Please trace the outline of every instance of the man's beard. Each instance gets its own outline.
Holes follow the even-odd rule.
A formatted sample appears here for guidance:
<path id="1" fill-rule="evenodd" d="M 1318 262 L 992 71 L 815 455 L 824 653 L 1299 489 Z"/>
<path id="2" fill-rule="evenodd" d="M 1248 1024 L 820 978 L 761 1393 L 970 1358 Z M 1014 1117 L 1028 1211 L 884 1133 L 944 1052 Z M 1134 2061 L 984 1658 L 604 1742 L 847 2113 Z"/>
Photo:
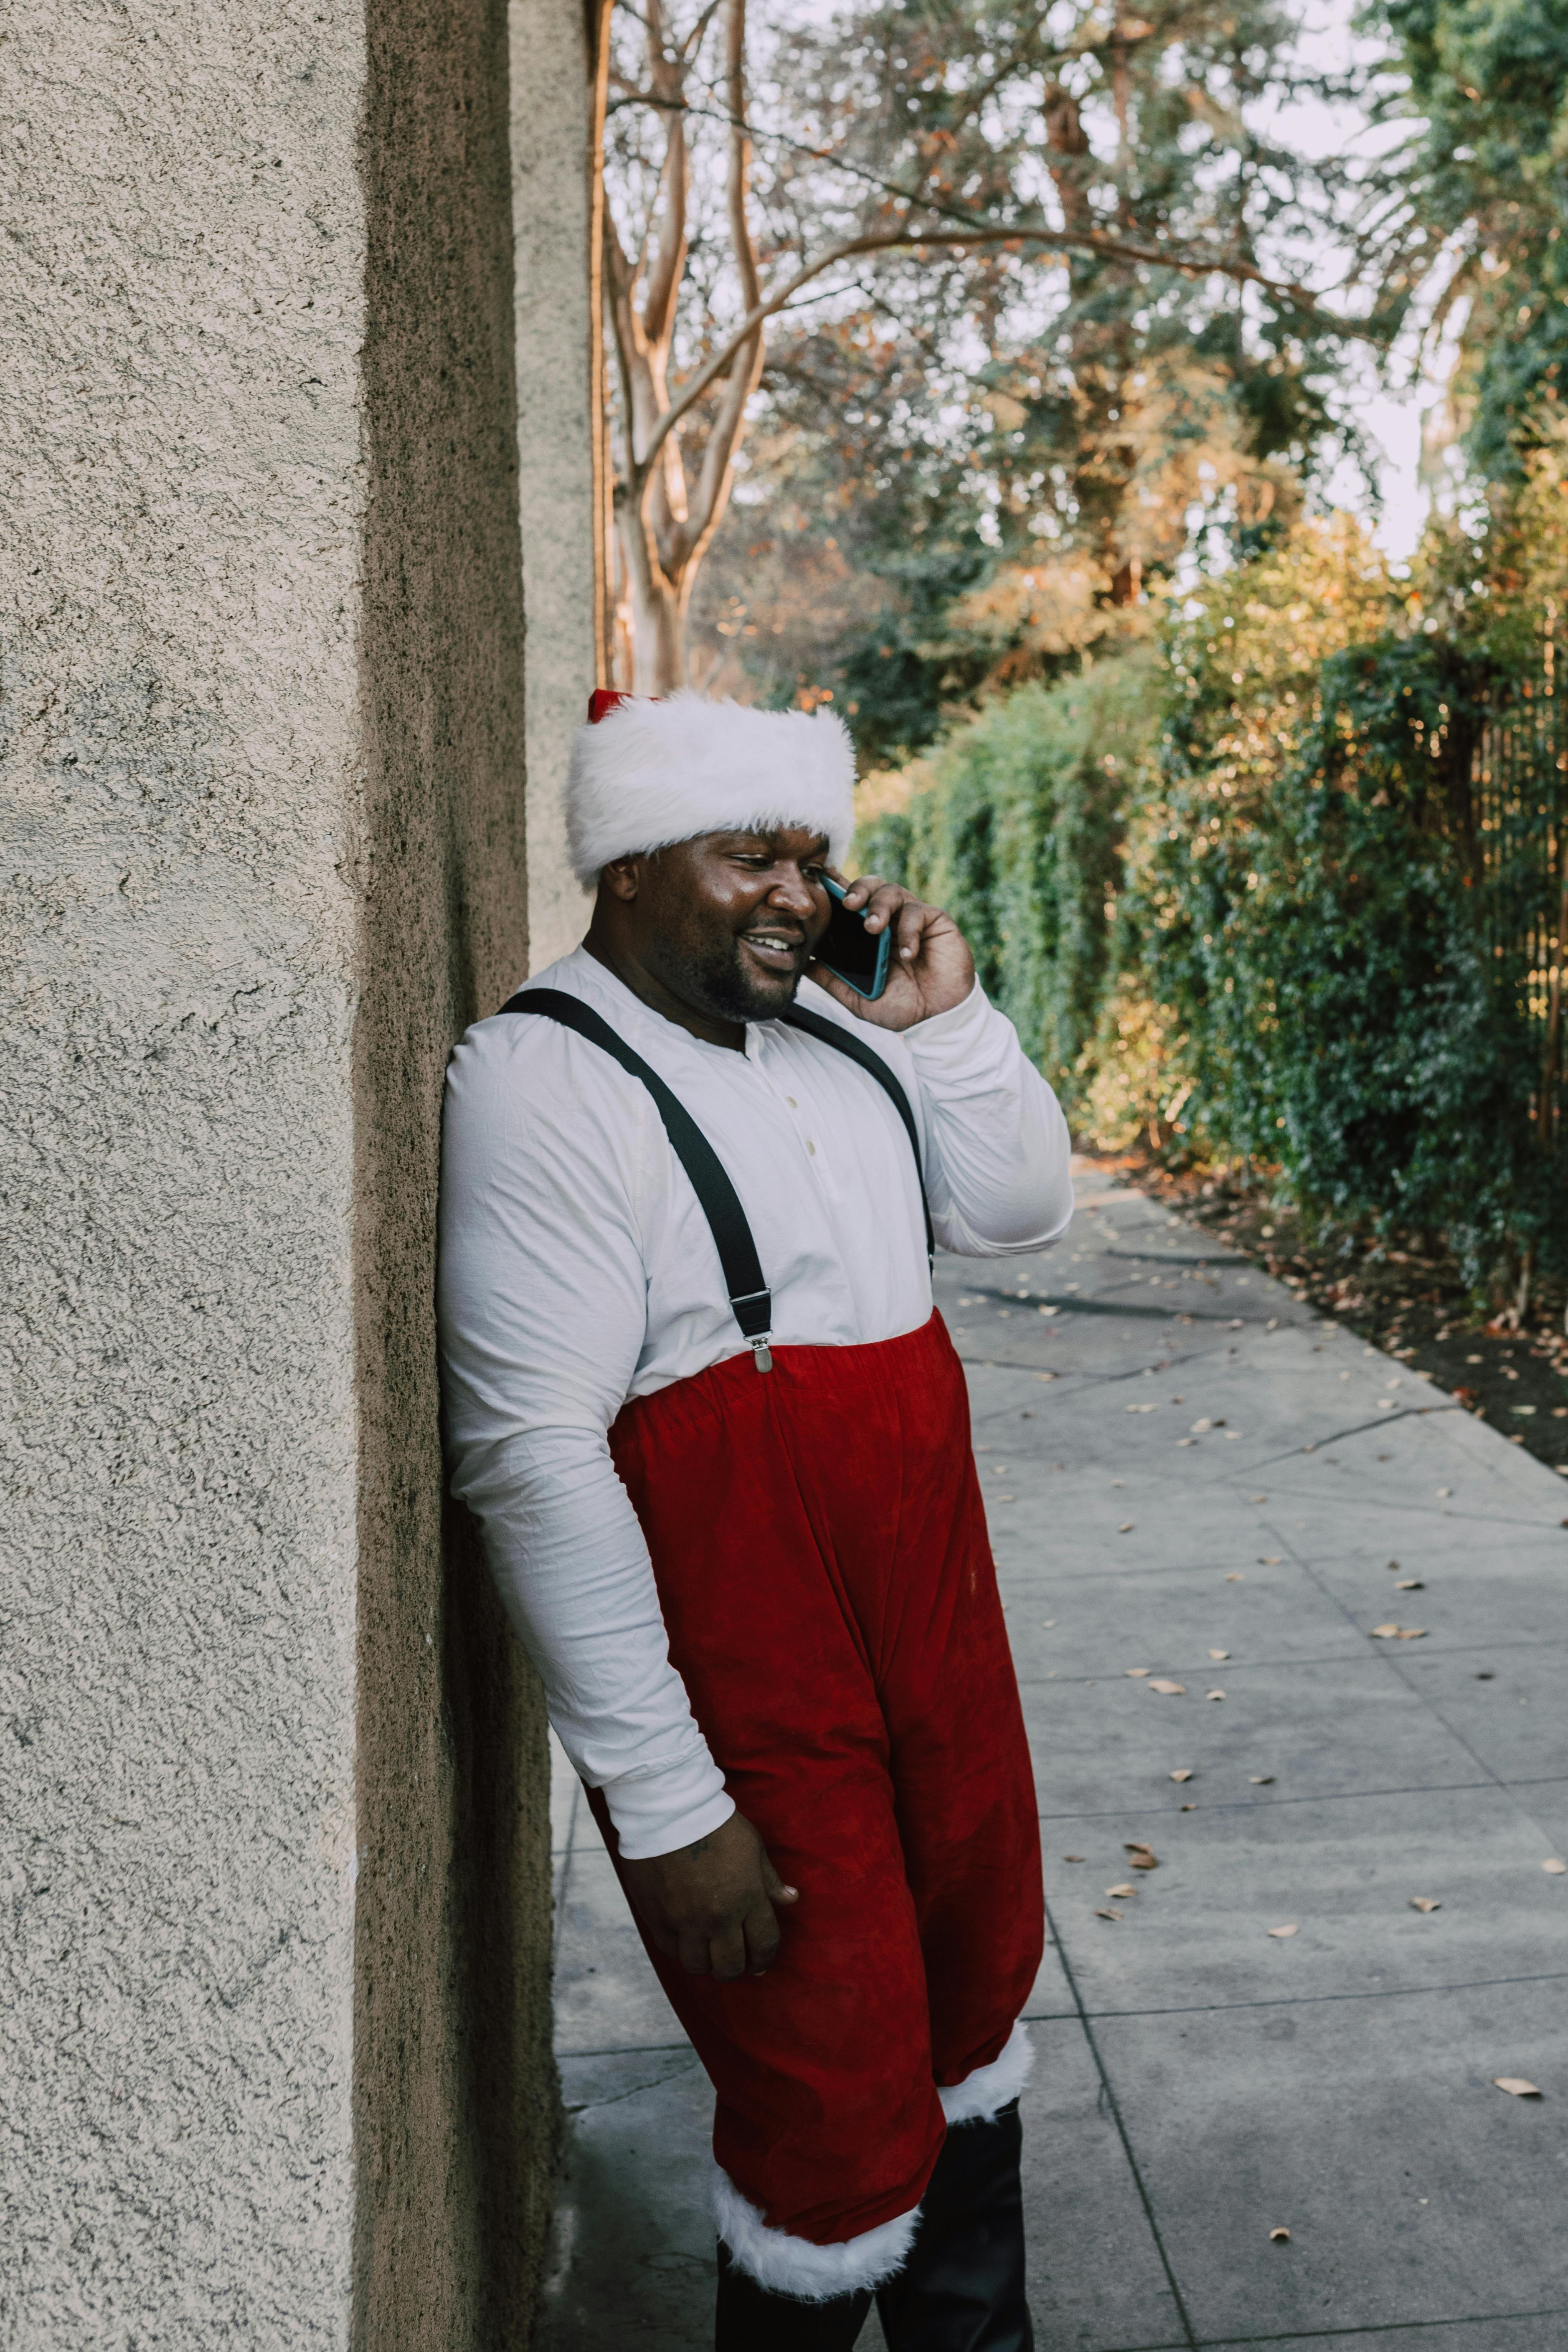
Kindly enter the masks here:
<path id="1" fill-rule="evenodd" d="M 787 980 L 781 974 L 772 988 L 750 975 L 743 961 L 740 939 L 732 933 L 716 941 L 711 949 L 698 956 L 672 944 L 667 950 L 660 976 L 682 1000 L 710 1017 L 742 1023 L 772 1019 L 785 1011 L 796 993 L 804 970 Z"/>

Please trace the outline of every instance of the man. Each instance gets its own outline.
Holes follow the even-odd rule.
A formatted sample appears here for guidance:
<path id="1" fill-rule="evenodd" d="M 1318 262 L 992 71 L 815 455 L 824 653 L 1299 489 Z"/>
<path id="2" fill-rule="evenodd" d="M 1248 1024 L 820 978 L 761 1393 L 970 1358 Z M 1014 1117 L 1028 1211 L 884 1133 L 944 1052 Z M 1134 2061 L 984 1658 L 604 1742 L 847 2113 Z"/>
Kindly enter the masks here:
<path id="1" fill-rule="evenodd" d="M 664 1987 L 715 2084 L 720 2352 L 847 2352 L 875 2295 L 893 2352 L 1020 2352 L 1032 2342 L 1024 2291 L 1017 2100 L 1030 2061 L 1021 2017 L 1043 1948 L 1037 1824 L 1030 1766 L 972 1455 L 963 1375 L 931 1301 L 928 1238 L 977 1257 L 1039 1249 L 1071 1214 L 1067 1130 L 1054 1097 L 974 982 L 973 957 L 949 917 L 869 877 L 844 902 L 895 940 L 886 992 L 868 1001 L 813 961 L 852 828 L 853 750 L 837 718 L 742 709 L 683 693 L 663 702 L 600 695 L 574 745 L 567 806 L 575 870 L 597 892 L 586 940 L 462 1040 L 448 1074 L 439 1304 L 454 1488 L 477 1514 L 504 1601 L 543 1679 L 552 1723 L 584 1782 Z"/>

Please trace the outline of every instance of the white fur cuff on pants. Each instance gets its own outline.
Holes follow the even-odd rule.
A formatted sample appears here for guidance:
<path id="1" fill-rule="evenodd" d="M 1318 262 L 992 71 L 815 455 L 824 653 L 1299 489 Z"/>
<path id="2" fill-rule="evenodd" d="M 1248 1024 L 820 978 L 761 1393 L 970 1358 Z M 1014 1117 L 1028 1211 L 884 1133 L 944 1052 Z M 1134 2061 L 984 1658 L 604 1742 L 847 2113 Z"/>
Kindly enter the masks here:
<path id="1" fill-rule="evenodd" d="M 1026 2028 L 1019 2021 L 997 2058 L 987 2065 L 975 2069 L 959 2084 L 939 2088 L 939 2095 L 949 2127 L 975 2120 L 990 2120 L 1021 2094 L 1034 2065 L 1034 2053 Z"/>
<path id="2" fill-rule="evenodd" d="M 724 2170 L 714 2167 L 713 2202 L 718 2232 L 737 2266 L 770 2292 L 816 2304 L 883 2284 L 903 2266 L 913 2237 L 919 2207 L 847 2241 L 823 2246 L 765 2223 L 760 2211 L 741 2194 Z"/>
<path id="3" fill-rule="evenodd" d="M 919 2214 L 918 2207 L 850 2240 L 823 2246 L 766 2224 L 760 2211 L 741 2194 L 725 2171 L 714 2167 L 713 2200 L 717 2230 L 737 2267 L 769 2292 L 816 2303 L 881 2284 L 897 2273 L 907 2259 Z M 992 2118 L 1019 2095 L 1033 2067 L 1034 2054 L 1026 2027 L 1019 2021 L 999 2056 L 953 2086 L 938 2088 L 948 2126 Z"/>

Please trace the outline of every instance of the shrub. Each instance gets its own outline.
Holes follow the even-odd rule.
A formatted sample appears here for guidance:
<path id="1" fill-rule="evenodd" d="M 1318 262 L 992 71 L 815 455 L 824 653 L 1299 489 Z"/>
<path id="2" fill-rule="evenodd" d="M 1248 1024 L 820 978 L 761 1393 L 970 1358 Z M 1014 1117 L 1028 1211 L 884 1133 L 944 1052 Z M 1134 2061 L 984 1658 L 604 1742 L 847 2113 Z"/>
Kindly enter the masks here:
<path id="1" fill-rule="evenodd" d="M 972 943 L 982 984 L 1015 1022 L 1027 1050 L 1069 1098 L 1078 1087 L 1080 1057 L 1097 1025 L 1113 963 L 1111 908 L 1119 887 L 1126 801 L 1151 762 L 1160 717 L 1159 656 L 1144 646 L 1054 687 L 1027 683 L 955 728 L 918 772 L 907 811 L 883 813 L 863 826 L 856 846 L 860 865 L 906 882 L 950 910 Z"/>

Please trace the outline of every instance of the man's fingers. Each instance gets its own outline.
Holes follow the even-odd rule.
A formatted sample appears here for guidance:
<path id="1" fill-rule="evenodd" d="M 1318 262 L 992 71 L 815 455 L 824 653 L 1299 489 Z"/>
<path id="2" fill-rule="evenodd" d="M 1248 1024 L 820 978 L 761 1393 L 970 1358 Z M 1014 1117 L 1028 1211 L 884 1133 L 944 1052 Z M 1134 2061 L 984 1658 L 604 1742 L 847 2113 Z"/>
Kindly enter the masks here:
<path id="1" fill-rule="evenodd" d="M 761 1855 L 761 1871 L 764 1891 L 770 1902 L 792 1904 L 798 1900 L 798 1891 L 783 1881 L 764 1848 Z"/>
<path id="2" fill-rule="evenodd" d="M 695 1927 L 687 1927 L 680 1931 L 678 1948 L 680 1965 L 687 1973 L 701 1976 L 710 1972 L 710 1937 L 707 1933 Z"/>
<path id="3" fill-rule="evenodd" d="M 711 1972 L 721 1981 L 732 1981 L 744 1974 L 747 1964 L 747 1937 L 740 1923 L 735 1921 L 710 1938 Z"/>
<path id="4" fill-rule="evenodd" d="M 897 945 L 900 957 L 904 961 L 913 960 L 919 952 L 924 930 L 931 910 L 919 901 L 906 900 L 900 912 L 897 928 Z"/>
<path id="5" fill-rule="evenodd" d="M 760 1974 L 771 1967 L 777 1957 L 781 1940 L 779 1927 L 770 1903 L 758 1906 L 748 1916 L 744 1924 L 744 1937 L 747 1965 L 752 1973 Z"/>
<path id="6" fill-rule="evenodd" d="M 868 929 L 874 932 L 883 928 L 895 919 L 900 908 L 908 901 L 909 894 L 899 886 L 885 883 L 874 877 L 866 878 L 867 897 L 864 906 Z"/>

